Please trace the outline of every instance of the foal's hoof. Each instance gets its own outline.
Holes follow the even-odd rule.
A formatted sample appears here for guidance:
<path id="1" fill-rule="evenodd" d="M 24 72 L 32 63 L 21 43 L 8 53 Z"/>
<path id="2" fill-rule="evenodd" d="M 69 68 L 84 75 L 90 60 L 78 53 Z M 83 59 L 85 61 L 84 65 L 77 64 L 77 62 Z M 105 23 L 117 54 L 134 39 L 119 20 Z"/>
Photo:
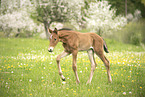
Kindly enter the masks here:
<path id="1" fill-rule="evenodd" d="M 63 81 L 67 81 L 64 79 L 66 78 L 62 79 Z"/>

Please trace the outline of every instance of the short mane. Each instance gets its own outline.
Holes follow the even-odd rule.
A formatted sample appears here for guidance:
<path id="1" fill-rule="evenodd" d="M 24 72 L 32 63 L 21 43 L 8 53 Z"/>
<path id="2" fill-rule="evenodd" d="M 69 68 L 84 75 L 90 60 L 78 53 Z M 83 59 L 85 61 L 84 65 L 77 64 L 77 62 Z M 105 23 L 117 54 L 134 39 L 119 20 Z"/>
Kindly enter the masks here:
<path id="1" fill-rule="evenodd" d="M 66 30 L 73 30 L 70 28 L 62 28 L 57 31 Z"/>

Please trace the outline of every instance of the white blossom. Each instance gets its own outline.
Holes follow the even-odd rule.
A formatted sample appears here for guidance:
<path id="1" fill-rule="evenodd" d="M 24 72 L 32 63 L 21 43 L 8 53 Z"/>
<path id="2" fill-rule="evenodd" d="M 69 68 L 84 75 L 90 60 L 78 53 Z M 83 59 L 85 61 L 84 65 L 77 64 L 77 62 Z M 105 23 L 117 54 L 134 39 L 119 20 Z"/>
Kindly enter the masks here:
<path id="1" fill-rule="evenodd" d="M 117 16 L 115 15 L 116 11 L 117 10 L 113 9 L 110 10 L 111 5 L 109 5 L 107 1 L 97 1 L 95 2 L 96 3 L 92 2 L 89 4 L 90 8 L 88 10 L 88 17 L 86 17 L 86 20 L 87 28 L 91 29 L 93 31 L 101 30 L 102 31 L 105 33 L 109 33 L 109 30 L 114 29 L 119 29 L 125 25 L 126 25 L 127 22 L 125 17 L 121 16 Z"/>

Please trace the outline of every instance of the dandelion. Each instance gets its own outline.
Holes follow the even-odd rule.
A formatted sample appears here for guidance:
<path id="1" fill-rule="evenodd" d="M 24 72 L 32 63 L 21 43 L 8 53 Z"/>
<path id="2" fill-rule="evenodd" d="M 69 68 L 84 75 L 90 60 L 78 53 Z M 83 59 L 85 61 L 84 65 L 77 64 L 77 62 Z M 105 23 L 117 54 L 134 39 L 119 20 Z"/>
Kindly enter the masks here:
<path id="1" fill-rule="evenodd" d="M 29 94 L 31 97 L 32 94 L 33 93 Z"/>
<path id="2" fill-rule="evenodd" d="M 70 88 L 65 88 L 68 90 Z"/>
<path id="3" fill-rule="evenodd" d="M 90 91 L 90 89 L 87 90 Z"/>
<path id="4" fill-rule="evenodd" d="M 122 87 L 125 87 L 123 84 Z"/>
<path id="5" fill-rule="evenodd" d="M 140 88 L 141 89 L 142 89 L 141 85 Z"/>
<path id="6" fill-rule="evenodd" d="M 75 89 L 73 92 L 76 93 Z"/>

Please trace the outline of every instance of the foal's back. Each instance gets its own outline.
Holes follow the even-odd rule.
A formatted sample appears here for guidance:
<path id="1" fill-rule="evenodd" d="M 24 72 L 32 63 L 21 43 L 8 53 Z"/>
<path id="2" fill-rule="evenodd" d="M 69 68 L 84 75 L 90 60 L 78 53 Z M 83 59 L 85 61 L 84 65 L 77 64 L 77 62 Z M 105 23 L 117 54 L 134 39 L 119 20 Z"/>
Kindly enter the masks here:
<path id="1" fill-rule="evenodd" d="M 95 33 L 82 33 L 75 31 L 61 30 L 63 31 L 59 31 L 60 36 L 66 36 L 64 38 L 68 39 L 67 40 L 67 41 L 72 43 L 73 41 L 74 43 L 78 49 L 79 51 L 83 51 L 88 50 L 91 48 L 94 48 L 95 46 L 99 46 L 103 47 L 103 41 L 101 37 Z M 67 36 L 69 38 L 66 38 Z"/>

